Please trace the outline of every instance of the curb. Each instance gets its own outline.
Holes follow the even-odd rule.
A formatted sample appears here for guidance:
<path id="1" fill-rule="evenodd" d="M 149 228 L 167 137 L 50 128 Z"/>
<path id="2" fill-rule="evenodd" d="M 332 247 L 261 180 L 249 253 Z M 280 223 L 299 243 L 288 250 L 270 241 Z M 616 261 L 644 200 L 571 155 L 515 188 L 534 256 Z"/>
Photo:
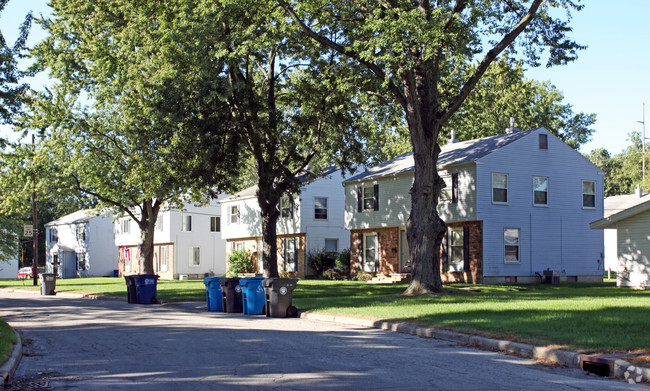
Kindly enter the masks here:
<path id="1" fill-rule="evenodd" d="M 517 356 L 554 363 L 569 368 L 582 369 L 580 364 L 582 356 L 589 356 L 574 352 L 522 343 L 471 335 L 452 331 L 397 322 L 383 321 L 307 312 L 300 312 L 299 317 L 308 319 L 374 328 L 426 338 L 439 339 L 485 350 L 501 352 Z M 637 367 L 621 359 L 615 361 L 609 378 L 622 380 L 632 384 L 650 382 L 650 368 Z"/>
<path id="2" fill-rule="evenodd" d="M 11 354 L 9 358 L 0 368 L 0 385 L 3 389 L 6 382 L 7 383 L 13 376 L 21 360 L 23 352 L 22 347 L 22 340 L 20 335 L 14 328 L 14 332 L 16 336 L 16 343 L 15 343 Z"/>

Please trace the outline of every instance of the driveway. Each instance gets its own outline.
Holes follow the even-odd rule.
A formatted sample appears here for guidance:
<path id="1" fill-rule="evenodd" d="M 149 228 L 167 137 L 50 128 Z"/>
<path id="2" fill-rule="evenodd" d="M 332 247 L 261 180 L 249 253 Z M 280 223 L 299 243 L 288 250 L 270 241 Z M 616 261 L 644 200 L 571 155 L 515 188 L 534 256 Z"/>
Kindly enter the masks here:
<path id="1" fill-rule="evenodd" d="M 385 331 L 303 319 L 280 319 L 203 311 L 205 304 L 149 306 L 129 304 L 119 301 L 98 301 L 52 296 L 0 292 L 0 315 L 22 334 L 27 344 L 13 383 L 21 383 L 27 389 L 78 390 L 310 390 L 460 390 L 630 390 L 647 388 L 585 375 L 581 371 L 540 366 L 530 360 L 473 349 L 434 339 L 426 339 Z"/>

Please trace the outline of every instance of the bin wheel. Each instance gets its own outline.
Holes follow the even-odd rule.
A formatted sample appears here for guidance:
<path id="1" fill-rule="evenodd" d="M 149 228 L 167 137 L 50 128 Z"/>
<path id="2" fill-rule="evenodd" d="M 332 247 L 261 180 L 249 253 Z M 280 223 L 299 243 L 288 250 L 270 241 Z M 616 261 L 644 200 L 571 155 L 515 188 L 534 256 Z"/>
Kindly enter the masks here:
<path id="1" fill-rule="evenodd" d="M 262 308 L 262 314 L 266 315 L 267 313 L 267 309 L 265 304 Z"/>
<path id="2" fill-rule="evenodd" d="M 293 306 L 289 306 L 287 309 L 287 317 L 289 317 L 293 318 L 298 316 L 298 312 L 297 308 Z"/>
<path id="3" fill-rule="evenodd" d="M 156 297 L 153 297 L 151 300 L 151 304 L 158 304 L 158 301 Z"/>

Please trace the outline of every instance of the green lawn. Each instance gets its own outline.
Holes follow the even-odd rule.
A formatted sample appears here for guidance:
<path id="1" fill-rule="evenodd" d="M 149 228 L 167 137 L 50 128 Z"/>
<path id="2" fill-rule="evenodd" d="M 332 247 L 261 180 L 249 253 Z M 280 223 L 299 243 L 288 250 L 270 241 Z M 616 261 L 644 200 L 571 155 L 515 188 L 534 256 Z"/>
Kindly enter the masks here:
<path id="1" fill-rule="evenodd" d="M 16 337 L 13 330 L 4 320 L 0 319 L 0 364 L 4 363 L 9 357 L 13 349 L 13 346 L 16 341 Z"/>
<path id="2" fill-rule="evenodd" d="M 400 296 L 407 285 L 372 285 L 361 282 L 301 280 L 293 294 L 294 303 L 299 309 L 385 320 L 400 321 L 544 345 L 552 345 L 578 351 L 634 351 L 650 353 L 650 339 L 647 335 L 647 326 L 650 322 L 650 291 L 640 291 L 618 288 L 613 283 L 595 284 L 524 285 L 448 285 L 446 294 L 437 296 L 411 297 Z M 126 297 L 126 287 L 123 277 L 57 280 L 57 291 L 73 291 Z M 202 281 L 178 281 L 158 280 L 158 298 L 169 301 L 205 300 L 205 287 Z M 39 289 L 18 280 L 0 280 L 0 288 L 16 288 Z"/>

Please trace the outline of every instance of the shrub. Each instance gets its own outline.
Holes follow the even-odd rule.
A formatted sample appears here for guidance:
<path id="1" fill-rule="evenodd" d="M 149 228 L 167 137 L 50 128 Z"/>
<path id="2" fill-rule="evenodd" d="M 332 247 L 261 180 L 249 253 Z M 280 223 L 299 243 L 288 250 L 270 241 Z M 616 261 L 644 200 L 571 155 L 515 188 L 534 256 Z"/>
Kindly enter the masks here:
<path id="1" fill-rule="evenodd" d="M 353 278 L 353 280 L 358 281 L 367 281 L 373 278 L 372 274 L 368 273 L 364 271 L 359 271 Z"/>
<path id="2" fill-rule="evenodd" d="M 240 273 L 255 273 L 255 260 L 253 255 L 246 251 L 242 249 L 243 250 L 236 250 L 232 251 L 227 260 L 228 268 L 227 274 L 230 276 L 236 276 Z"/>
<path id="3" fill-rule="evenodd" d="M 345 280 L 346 278 L 345 274 L 339 270 L 333 269 L 327 269 L 329 270 L 325 270 L 322 274 L 323 279 L 333 280 Z"/>
<path id="4" fill-rule="evenodd" d="M 342 272 L 348 274 L 350 269 L 350 249 L 344 249 L 337 253 L 335 257 L 335 266 Z"/>
<path id="5" fill-rule="evenodd" d="M 314 253 L 310 252 L 308 255 L 308 261 L 314 271 L 316 277 L 321 277 L 324 271 L 328 270 L 333 268 L 335 264 L 335 260 L 333 256 L 329 253 L 323 250 Z"/>

